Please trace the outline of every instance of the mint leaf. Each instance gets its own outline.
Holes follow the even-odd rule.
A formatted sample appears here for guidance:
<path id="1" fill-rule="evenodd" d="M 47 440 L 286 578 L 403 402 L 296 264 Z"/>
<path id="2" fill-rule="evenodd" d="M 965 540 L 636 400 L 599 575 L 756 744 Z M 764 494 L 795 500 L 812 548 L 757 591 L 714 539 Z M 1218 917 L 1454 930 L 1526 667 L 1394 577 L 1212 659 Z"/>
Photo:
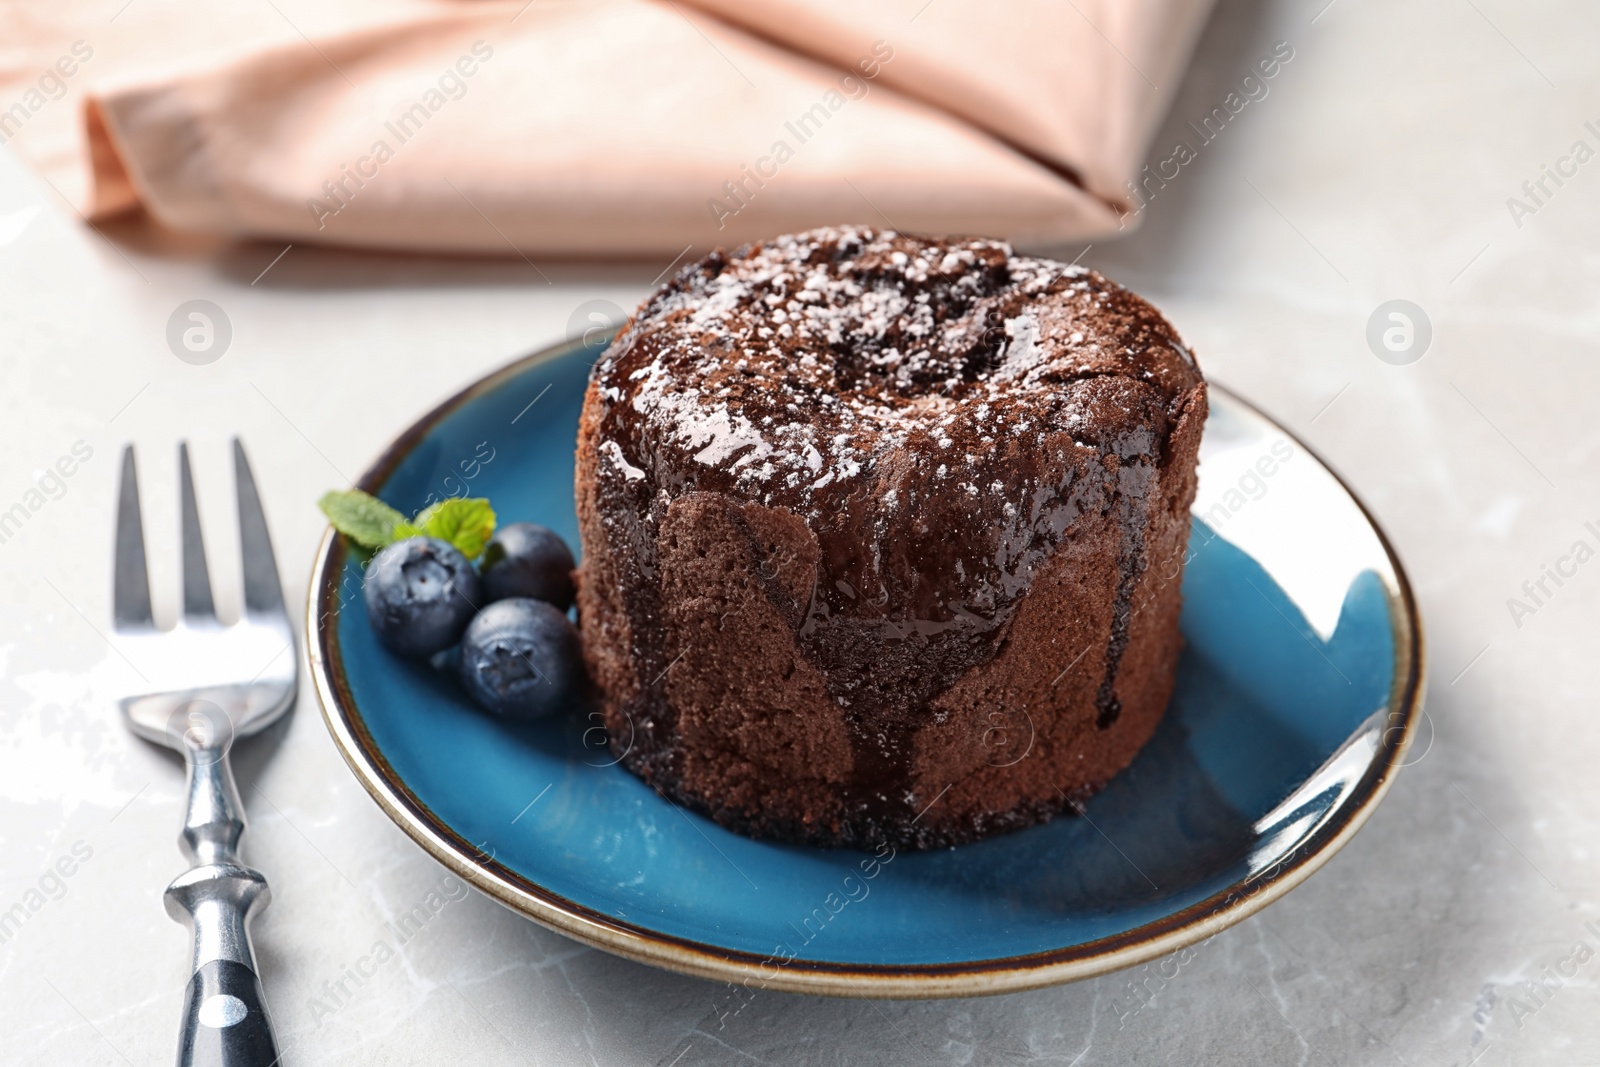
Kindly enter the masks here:
<path id="1" fill-rule="evenodd" d="M 358 545 L 375 550 L 404 539 L 417 536 L 433 537 L 450 543 L 471 560 L 481 555 L 496 527 L 496 516 L 487 500 L 481 498 L 449 499 L 428 507 L 408 521 L 402 513 L 362 490 L 327 492 L 318 502 L 319 507 L 337 530 Z"/>
<path id="2" fill-rule="evenodd" d="M 329 491 L 318 502 L 318 506 L 337 530 L 351 540 L 365 547 L 374 549 L 381 548 L 397 540 L 397 529 L 406 524 L 404 515 L 380 500 L 358 489 L 344 491 Z"/>
<path id="3" fill-rule="evenodd" d="M 496 527 L 496 516 L 487 499 L 479 498 L 447 499 L 429 507 L 415 517 L 411 523 L 424 535 L 440 539 L 452 544 L 470 560 L 482 554 Z"/>

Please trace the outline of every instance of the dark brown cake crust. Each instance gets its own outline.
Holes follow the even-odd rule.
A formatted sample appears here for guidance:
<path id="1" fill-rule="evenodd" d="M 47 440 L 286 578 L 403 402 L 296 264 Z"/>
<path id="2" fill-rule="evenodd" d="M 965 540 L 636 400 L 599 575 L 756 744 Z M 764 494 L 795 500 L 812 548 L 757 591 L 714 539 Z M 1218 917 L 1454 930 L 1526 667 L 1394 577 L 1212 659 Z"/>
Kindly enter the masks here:
<path id="1" fill-rule="evenodd" d="M 1170 695 L 1179 649 L 1179 583 L 1206 401 L 1200 371 L 1165 319 L 1142 299 L 1086 269 L 1016 255 L 995 240 L 927 239 L 868 229 L 824 229 L 708 256 L 653 295 L 593 369 L 577 442 L 577 502 L 584 554 L 578 597 L 586 659 L 599 688 L 612 748 L 626 766 L 665 796 L 754 836 L 832 845 L 935 847 L 1035 823 L 1087 797 L 1129 762 L 1154 731 Z"/>

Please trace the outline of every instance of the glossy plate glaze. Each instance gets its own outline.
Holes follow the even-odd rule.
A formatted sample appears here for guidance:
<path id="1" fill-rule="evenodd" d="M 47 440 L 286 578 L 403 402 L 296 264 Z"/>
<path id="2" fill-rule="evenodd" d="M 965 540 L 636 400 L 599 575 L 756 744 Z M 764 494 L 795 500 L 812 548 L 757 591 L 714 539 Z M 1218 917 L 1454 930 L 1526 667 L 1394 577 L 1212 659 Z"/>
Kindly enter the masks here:
<path id="1" fill-rule="evenodd" d="M 592 946 L 680 972 L 787 990 L 844 996 L 927 997 L 997 993 L 1083 978 L 1157 958 L 1206 938 L 1275 900 L 1315 871 L 1365 822 L 1398 772 L 1420 708 L 1423 647 L 1419 618 L 1399 562 L 1362 506 L 1306 447 L 1232 394 L 1213 385 L 1184 591 L 1184 653 L 1173 703 L 1157 734 L 1133 763 L 1075 817 L 954 849 L 925 853 L 831 851 L 751 841 L 668 803 L 613 762 L 594 714 L 518 728 L 478 713 L 449 676 L 379 648 L 361 610 L 359 566 L 332 532 L 322 545 L 312 581 L 307 630 L 312 671 L 331 734 L 357 776 L 387 814 L 442 864 L 510 908 Z M 406 513 L 444 495 L 489 496 L 504 521 L 540 521 L 578 546 L 572 487 L 574 440 L 586 378 L 598 351 L 571 344 L 526 358 L 456 395 L 400 436 L 360 483 Z"/>

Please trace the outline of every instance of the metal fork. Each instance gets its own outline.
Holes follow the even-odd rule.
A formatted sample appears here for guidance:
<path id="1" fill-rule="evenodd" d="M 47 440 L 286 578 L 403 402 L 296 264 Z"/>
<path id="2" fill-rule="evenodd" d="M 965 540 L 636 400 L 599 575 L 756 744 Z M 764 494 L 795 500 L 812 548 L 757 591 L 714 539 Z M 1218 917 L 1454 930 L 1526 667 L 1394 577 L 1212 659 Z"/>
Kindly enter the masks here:
<path id="1" fill-rule="evenodd" d="M 279 1059 L 249 935 L 251 917 L 271 899 L 264 876 L 240 862 L 239 847 L 246 822 L 228 758 L 232 741 L 266 728 L 292 705 L 298 682 L 298 660 L 259 496 L 242 446 L 235 438 L 233 449 L 243 571 L 244 612 L 237 624 L 222 626 L 214 611 L 186 443 L 179 446 L 183 596 L 183 615 L 174 630 L 157 631 L 152 618 L 133 447 L 124 449 L 115 545 L 114 620 L 121 649 L 149 684 L 119 702 L 128 726 L 139 736 L 183 752 L 187 767 L 187 807 L 179 845 L 193 867 L 172 882 L 164 896 L 167 913 L 192 931 L 192 965 L 177 1053 L 177 1067 L 269 1067 Z"/>

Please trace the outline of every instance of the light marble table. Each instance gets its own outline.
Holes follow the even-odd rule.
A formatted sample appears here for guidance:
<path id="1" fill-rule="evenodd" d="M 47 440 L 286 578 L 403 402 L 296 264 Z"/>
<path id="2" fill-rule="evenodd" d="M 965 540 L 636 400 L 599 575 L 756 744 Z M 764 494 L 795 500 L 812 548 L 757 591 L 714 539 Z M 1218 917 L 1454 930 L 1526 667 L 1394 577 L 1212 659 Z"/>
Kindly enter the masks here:
<path id="1" fill-rule="evenodd" d="M 989 1000 L 873 1004 L 768 993 L 719 1021 L 720 986 L 648 969 L 571 943 L 474 894 L 455 899 L 371 977 L 332 990 L 397 915 L 441 888 L 442 871 L 380 814 L 333 750 L 308 686 L 289 721 L 241 753 L 253 859 L 276 891 L 255 932 L 287 1064 L 1113 1064 L 1599 1064 L 1600 832 L 1600 562 L 1568 558 L 1575 541 L 1600 548 L 1600 312 L 1600 164 L 1569 157 L 1575 140 L 1600 149 L 1600 8 L 1576 3 L 1228 0 L 1218 10 L 1151 160 L 1159 163 L 1278 40 L 1295 50 L 1278 77 L 1150 201 L 1139 233 L 1091 248 L 1084 260 L 1153 297 L 1192 342 L 1211 374 L 1264 406 L 1319 449 L 1364 495 L 1409 565 L 1428 623 L 1432 667 L 1423 747 L 1364 831 L 1306 885 L 1216 940 L 1169 981 L 1146 971 Z M 175 761 L 126 734 L 111 705 L 130 668 L 107 643 L 109 545 L 118 447 L 131 438 L 141 451 L 158 607 L 171 616 L 177 587 L 173 440 L 192 442 L 214 569 L 234 573 L 226 441 L 236 431 L 250 443 L 290 596 L 301 597 L 322 526 L 315 496 L 362 469 L 388 437 L 462 382 L 566 333 L 570 314 L 591 298 L 631 307 L 663 265 L 544 265 L 550 285 L 524 263 L 392 258 L 295 248 L 258 278 L 281 248 L 179 243 L 136 225 L 90 233 L 15 156 L 0 152 L 0 214 L 13 220 L 0 251 L 0 511 L 26 498 L 35 478 L 77 450 L 71 474 L 0 550 L 0 912 L 23 902 L 28 918 L 0 943 L 0 1062 L 133 1065 L 169 1063 L 185 978 L 186 934 L 163 914 L 159 891 L 176 872 L 181 773 Z M 164 341 L 168 315 L 188 299 L 214 300 L 233 324 L 230 351 L 207 367 L 177 361 Z M 1408 366 L 1379 361 L 1364 338 L 1369 315 L 1392 298 L 1413 300 L 1432 321 L 1432 346 Z M 1569 172 L 1534 203 L 1521 188 L 1547 165 Z M 1569 573 L 1534 604 L 1523 589 L 1559 563 Z M 1132 980 L 1154 992 L 1137 1016 L 1121 1017 Z"/>

